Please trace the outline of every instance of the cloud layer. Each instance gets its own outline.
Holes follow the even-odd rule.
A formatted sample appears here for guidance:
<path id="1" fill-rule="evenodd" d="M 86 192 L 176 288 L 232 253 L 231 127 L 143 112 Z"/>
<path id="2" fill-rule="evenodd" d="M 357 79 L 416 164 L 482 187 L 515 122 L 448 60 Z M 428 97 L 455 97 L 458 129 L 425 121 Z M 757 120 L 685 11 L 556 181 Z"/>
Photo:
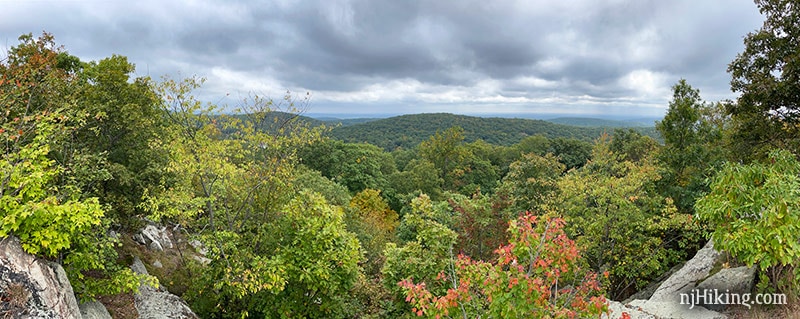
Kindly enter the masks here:
<path id="1" fill-rule="evenodd" d="M 138 75 L 203 76 L 209 80 L 198 95 L 210 101 L 224 100 L 235 105 L 235 97 L 255 93 L 281 97 L 286 90 L 313 93 L 312 113 L 408 113 L 441 111 L 463 113 L 626 113 L 632 117 L 663 114 L 670 97 L 670 86 L 684 77 L 708 100 L 731 98 L 726 66 L 742 48 L 742 36 L 759 27 L 762 19 L 753 3 L 745 0 L 669 1 L 634 0 L 516 1 L 344 0 L 188 1 L 0 1 L 0 31 L 6 47 L 16 44 L 17 35 L 50 31 L 71 53 L 89 61 L 117 54 L 125 55 L 136 64 Z"/>

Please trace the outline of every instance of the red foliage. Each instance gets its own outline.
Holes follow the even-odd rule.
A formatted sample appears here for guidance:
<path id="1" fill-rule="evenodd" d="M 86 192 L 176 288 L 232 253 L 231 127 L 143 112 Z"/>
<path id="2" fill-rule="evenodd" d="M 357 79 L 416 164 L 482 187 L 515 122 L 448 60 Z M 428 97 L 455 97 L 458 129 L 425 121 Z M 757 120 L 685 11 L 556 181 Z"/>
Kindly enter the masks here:
<path id="1" fill-rule="evenodd" d="M 508 244 L 500 247 L 495 252 L 499 256 L 495 263 L 475 261 L 464 255 L 459 255 L 448 271 L 444 271 L 436 278 L 453 286 L 442 296 L 436 296 L 426 289 L 425 283 L 414 284 L 412 280 L 404 280 L 398 284 L 407 290 L 406 301 L 412 304 L 416 315 L 437 318 L 457 313 L 465 314 L 471 317 L 485 314 L 495 317 L 512 318 L 516 317 L 535 318 L 540 317 L 573 318 L 598 315 L 608 310 L 595 274 L 591 273 L 583 275 L 577 264 L 580 254 L 574 242 L 567 237 L 563 230 L 564 222 L 561 218 L 540 217 L 527 213 L 510 223 Z"/>

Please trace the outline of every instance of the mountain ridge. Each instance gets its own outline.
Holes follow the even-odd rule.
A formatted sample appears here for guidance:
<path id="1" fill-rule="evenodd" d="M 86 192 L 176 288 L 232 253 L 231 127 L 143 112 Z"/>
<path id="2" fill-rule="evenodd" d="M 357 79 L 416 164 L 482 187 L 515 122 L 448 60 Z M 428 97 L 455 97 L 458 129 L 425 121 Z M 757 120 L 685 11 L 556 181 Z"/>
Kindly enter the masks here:
<path id="1" fill-rule="evenodd" d="M 465 142 L 472 142 L 480 139 L 488 143 L 499 145 L 510 145 L 518 142 L 528 136 L 539 134 L 549 138 L 572 138 L 587 141 L 591 141 L 605 133 L 612 134 L 613 130 L 624 127 L 588 127 L 553 123 L 544 120 L 494 117 L 480 117 L 454 114 L 450 113 L 421 113 L 397 116 L 344 126 L 334 127 L 327 135 L 346 142 L 359 143 L 369 143 L 390 150 L 398 148 L 411 148 L 438 132 L 454 126 L 460 126 L 464 130 Z M 633 129 L 645 135 L 658 138 L 654 128 L 629 126 Z"/>

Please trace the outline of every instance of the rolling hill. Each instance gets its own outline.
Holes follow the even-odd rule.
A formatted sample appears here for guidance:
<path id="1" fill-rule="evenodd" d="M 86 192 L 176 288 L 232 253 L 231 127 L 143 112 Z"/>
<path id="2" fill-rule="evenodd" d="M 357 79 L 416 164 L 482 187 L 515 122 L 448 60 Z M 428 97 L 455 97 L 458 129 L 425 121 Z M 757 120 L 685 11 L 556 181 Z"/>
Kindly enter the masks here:
<path id="1" fill-rule="evenodd" d="M 558 124 L 542 120 L 502 118 L 488 118 L 442 113 L 429 113 L 423 114 L 404 115 L 345 126 L 335 127 L 328 135 L 346 142 L 364 142 L 376 145 L 387 150 L 391 150 L 399 147 L 410 148 L 427 139 L 438 131 L 442 131 L 454 126 L 459 126 L 464 129 L 465 141 L 470 142 L 480 139 L 492 144 L 503 145 L 510 145 L 518 142 L 525 137 L 540 134 L 549 138 L 565 137 L 589 141 L 593 140 L 605 132 L 611 134 L 615 128 L 603 127 L 583 127 Z M 655 137 L 656 133 L 654 128 L 634 128 L 643 134 Z"/>
<path id="2" fill-rule="evenodd" d="M 612 127 L 616 128 L 631 127 L 653 127 L 654 125 L 655 119 L 647 120 L 649 119 L 635 120 L 614 120 L 593 118 L 577 117 L 560 117 L 558 118 L 549 119 L 545 121 L 560 124 L 587 127 Z"/>

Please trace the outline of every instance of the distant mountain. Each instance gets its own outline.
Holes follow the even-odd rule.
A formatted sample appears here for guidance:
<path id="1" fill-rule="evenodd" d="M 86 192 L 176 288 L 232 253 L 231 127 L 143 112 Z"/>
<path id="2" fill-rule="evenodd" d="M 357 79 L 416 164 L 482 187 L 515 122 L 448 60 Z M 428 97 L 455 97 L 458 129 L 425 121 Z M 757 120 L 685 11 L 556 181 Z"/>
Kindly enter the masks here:
<path id="1" fill-rule="evenodd" d="M 549 138 L 564 137 L 590 141 L 595 139 L 604 133 L 612 134 L 615 127 L 586 127 L 558 124 L 542 120 L 501 118 L 494 117 L 489 118 L 440 113 L 404 115 L 383 119 L 379 119 L 353 125 L 336 127 L 328 134 L 332 137 L 348 142 L 365 142 L 390 150 L 400 147 L 411 148 L 433 135 L 438 131 L 443 131 L 454 126 L 459 126 L 464 129 L 465 141 L 470 142 L 480 139 L 492 144 L 501 145 L 510 145 L 518 142 L 528 136 L 540 134 Z M 655 130 L 647 128 L 636 128 L 640 133 L 656 137 Z"/>
<path id="2" fill-rule="evenodd" d="M 647 119 L 635 120 L 614 120 L 593 118 L 575 117 L 558 117 L 560 118 L 549 119 L 545 121 L 560 124 L 587 127 L 612 127 L 616 128 L 629 127 L 654 127 L 654 120 L 647 121 Z"/>
<path id="3" fill-rule="evenodd" d="M 314 119 L 325 122 L 329 126 L 334 126 L 338 125 L 343 126 L 347 126 L 364 123 L 381 119 L 379 118 L 350 118 L 344 119 L 329 117 L 322 117 L 320 118 L 314 118 Z"/>

